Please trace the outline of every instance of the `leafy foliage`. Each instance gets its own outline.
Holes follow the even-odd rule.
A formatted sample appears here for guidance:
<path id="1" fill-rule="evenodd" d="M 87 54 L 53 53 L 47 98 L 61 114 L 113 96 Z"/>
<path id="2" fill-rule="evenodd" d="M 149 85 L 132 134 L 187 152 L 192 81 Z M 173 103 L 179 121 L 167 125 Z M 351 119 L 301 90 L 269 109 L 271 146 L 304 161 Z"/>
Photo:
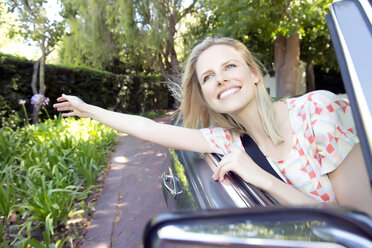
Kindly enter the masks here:
<path id="1" fill-rule="evenodd" d="M 228 36 L 242 41 L 256 56 L 265 66 L 271 72 L 273 72 L 274 50 L 273 43 L 278 36 L 283 36 L 288 37 L 294 34 L 300 35 L 301 45 L 301 59 L 305 61 L 313 60 L 315 64 L 322 66 L 324 70 L 337 68 L 335 56 L 332 49 L 332 45 L 325 21 L 325 15 L 327 11 L 327 4 L 333 1 L 327 0 L 306 1 L 304 0 L 295 1 L 273 0 L 254 1 L 236 0 L 200 0 L 200 3 L 203 7 L 199 9 L 199 15 L 195 16 L 200 20 L 195 25 L 191 25 L 189 35 L 194 39 L 201 39 L 206 36 L 213 35 Z M 189 42 L 188 46 L 194 45 Z"/>
<path id="2" fill-rule="evenodd" d="M 66 23 L 69 28 L 65 33 L 63 37 L 62 49 L 59 52 L 60 59 L 63 64 L 80 65 L 84 65 L 99 69 L 106 69 L 112 64 L 120 51 L 120 46 L 115 38 L 111 28 L 107 23 L 107 15 L 106 10 L 110 5 L 110 1 L 106 0 L 83 0 L 79 1 L 71 0 L 63 0 L 63 15 L 65 18 Z"/>
<path id="3" fill-rule="evenodd" d="M 191 1 L 179 0 L 174 1 L 168 0 L 163 1 L 151 0 L 147 1 L 127 0 L 82 0 L 78 1 L 72 0 L 62 0 L 64 10 L 63 14 L 70 31 L 63 36 L 63 48 L 60 53 L 63 62 L 76 65 L 86 65 L 112 71 L 118 71 L 116 65 L 122 70 L 131 69 L 144 72 L 160 72 L 164 75 L 177 75 L 178 71 L 178 61 L 175 47 L 178 25 L 187 14 L 195 11 L 196 0 Z"/>
<path id="4" fill-rule="evenodd" d="M 106 166 L 106 153 L 113 143 L 116 132 L 109 128 L 89 119 L 81 119 L 77 121 L 73 118 L 65 119 L 59 118 L 36 125 L 28 125 L 16 131 L 6 128 L 0 129 L 0 183 L 0 226 L 5 234 L 0 239 L 5 245 L 6 240 L 12 240 L 12 244 L 16 247 L 29 243 L 37 247 L 48 247 L 56 227 L 65 225 L 68 219 L 73 216 L 84 212 L 80 206 L 82 200 L 86 198 L 94 185 L 98 175 Z M 45 246 L 32 237 L 39 233 L 44 237 Z M 10 221 L 10 216 L 17 216 L 17 222 Z M 18 235 L 9 233 L 14 229 L 18 229 Z M 58 244 L 64 243 L 60 240 Z"/>
<path id="5" fill-rule="evenodd" d="M 25 40 L 25 41 L 33 43 L 39 47 L 41 52 L 41 57 L 35 64 L 31 85 L 33 90 L 33 94 L 38 94 L 45 95 L 45 91 L 47 87 L 45 81 L 45 64 L 46 58 L 59 40 L 65 27 L 64 22 L 49 19 L 47 15 L 47 10 L 45 4 L 48 2 L 44 0 L 30 0 L 26 1 L 20 0 L 7 1 L 4 3 L 9 7 L 9 11 L 18 15 L 17 21 L 13 28 L 10 30 L 9 35 L 12 38 L 17 34 L 22 36 Z M 35 122 L 38 118 L 37 111 L 35 111 Z M 37 78 L 39 78 L 39 87 L 37 87 Z"/>
<path id="6" fill-rule="evenodd" d="M 76 95 L 88 102 L 102 107 L 121 112 L 137 113 L 146 111 L 165 109 L 172 107 L 172 99 L 165 84 L 156 83 L 163 79 L 155 75 L 136 75 L 132 72 L 126 75 L 120 75 L 82 67 L 67 67 L 48 65 L 46 67 L 46 77 L 49 87 L 45 95 L 50 98 L 52 102 L 63 93 Z M 32 107 L 29 100 L 32 96 L 32 92 L 29 83 L 32 72 L 32 62 L 9 56 L 0 54 L 0 73 L 2 76 L 0 79 L 0 126 L 8 126 L 14 128 L 21 124 L 25 117 L 21 107 L 18 103 L 19 99 L 26 99 L 27 101 L 25 105 L 28 111 L 32 111 Z M 46 106 L 51 116 L 59 114 L 50 106 Z"/>
<path id="7" fill-rule="evenodd" d="M 11 37 L 16 34 L 20 34 L 24 37 L 26 41 L 32 42 L 39 42 L 46 46 L 50 47 L 54 47 L 58 41 L 61 35 L 64 28 L 64 23 L 53 20 L 48 20 L 46 13 L 47 11 L 44 4 L 48 1 L 33 0 L 29 1 L 5 1 L 5 4 L 9 7 L 9 11 L 12 12 L 17 13 L 18 17 L 18 27 L 16 26 L 11 30 L 10 35 Z"/>
<path id="8" fill-rule="evenodd" d="M 107 20 L 116 30 L 115 34 L 123 45 L 125 44 L 126 53 L 131 57 L 136 56 L 141 58 L 147 68 L 160 71 L 165 75 L 178 75 L 179 71 L 177 55 L 175 51 L 175 41 L 177 33 L 177 25 L 184 16 L 194 10 L 195 0 L 185 7 L 187 1 L 181 0 L 172 1 L 170 0 L 161 1 L 151 0 L 147 1 L 125 0 L 115 0 L 108 10 L 110 18 Z M 138 42 L 139 38 L 142 42 Z"/>

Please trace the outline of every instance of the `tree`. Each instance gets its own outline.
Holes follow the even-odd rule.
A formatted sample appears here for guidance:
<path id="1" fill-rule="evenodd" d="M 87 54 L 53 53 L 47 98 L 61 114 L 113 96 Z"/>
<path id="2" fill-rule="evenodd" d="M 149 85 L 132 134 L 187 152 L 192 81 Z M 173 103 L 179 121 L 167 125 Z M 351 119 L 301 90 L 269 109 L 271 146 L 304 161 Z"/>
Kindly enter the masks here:
<path id="1" fill-rule="evenodd" d="M 66 18 L 69 31 L 63 38 L 63 43 L 60 55 L 62 62 L 70 64 L 82 64 L 101 69 L 108 69 L 119 61 L 131 69 L 143 72 L 159 71 L 166 75 L 178 74 L 179 70 L 177 55 L 175 49 L 175 41 L 177 34 L 177 25 L 186 15 L 194 10 L 195 0 L 188 6 L 184 7 L 184 0 L 149 0 L 145 1 L 131 0 L 62 0 L 64 16 Z"/>
<path id="2" fill-rule="evenodd" d="M 205 6 L 204 14 L 206 17 L 207 26 L 213 30 L 208 33 L 234 37 L 244 42 L 253 52 L 260 54 L 259 58 L 270 69 L 275 68 L 277 95 L 280 97 L 295 94 L 297 81 L 300 52 L 300 44 L 304 38 L 310 41 L 303 44 L 312 45 L 311 40 L 315 41 L 317 36 L 326 37 L 324 32 L 319 28 L 320 22 L 324 22 L 324 18 L 327 4 L 331 0 L 316 0 L 312 1 L 300 0 L 265 0 L 257 1 L 231 0 L 227 1 L 221 0 L 208 0 L 200 2 Z M 325 40 L 317 40 L 316 48 L 320 48 L 323 43 L 323 51 L 328 48 L 324 44 L 330 44 L 329 38 Z M 308 50 L 305 57 L 309 63 L 313 62 L 308 57 L 316 55 Z M 310 48 L 302 46 L 303 50 Z"/>
<path id="3" fill-rule="evenodd" d="M 4 15 L 4 7 L 2 3 L 0 1 L 0 14 L 1 20 L 0 21 L 0 25 L 4 23 L 3 17 Z"/>
<path id="4" fill-rule="evenodd" d="M 16 0 L 10 1 L 5 1 L 5 2 L 11 12 L 17 13 L 18 17 L 18 24 L 12 28 L 9 35 L 11 37 L 17 34 L 21 35 L 26 40 L 30 42 L 35 42 L 39 47 L 42 55 L 34 64 L 31 85 L 32 90 L 34 95 L 40 94 L 44 96 L 47 88 L 45 82 L 45 64 L 46 58 L 52 51 L 54 47 L 60 38 L 64 29 L 64 23 L 53 20 L 49 20 L 47 17 L 44 5 L 47 1 L 43 0 Z M 37 123 L 38 119 L 38 115 L 41 105 L 35 105 L 33 113 L 33 123 Z M 37 81 L 39 82 L 38 87 L 37 86 Z"/>
<path id="5" fill-rule="evenodd" d="M 301 60 L 306 62 L 306 83 L 307 91 L 311 91 L 315 89 L 315 77 L 314 72 L 313 65 L 321 65 L 325 71 L 332 70 L 339 71 L 338 67 L 337 60 L 335 53 L 325 20 L 325 13 L 329 10 L 327 5 L 316 4 L 309 7 L 313 8 L 308 12 L 312 13 L 302 20 L 302 26 L 305 31 L 302 37 L 300 45 L 301 49 L 300 48 L 301 52 L 300 56 Z"/>
<path id="6" fill-rule="evenodd" d="M 179 63 L 175 48 L 175 41 L 177 34 L 177 25 L 186 15 L 195 11 L 196 0 L 186 7 L 184 0 L 148 0 L 144 1 L 132 0 L 115 0 L 111 6 L 109 13 L 110 18 L 109 23 L 115 26 L 115 33 L 118 34 L 122 44 L 126 44 L 125 48 L 128 54 L 134 55 L 138 59 L 142 59 L 149 68 L 161 71 L 164 76 L 179 74 Z"/>
<path id="7" fill-rule="evenodd" d="M 118 56 L 120 47 L 114 37 L 114 33 L 112 29 L 107 23 L 108 18 L 107 13 L 111 1 L 107 0 L 82 0 L 78 1 L 74 0 L 62 0 L 63 10 L 62 15 L 65 17 L 68 28 L 63 37 L 62 47 L 58 54 L 63 64 L 84 65 L 99 69 L 105 69 L 110 66 L 114 59 Z"/>

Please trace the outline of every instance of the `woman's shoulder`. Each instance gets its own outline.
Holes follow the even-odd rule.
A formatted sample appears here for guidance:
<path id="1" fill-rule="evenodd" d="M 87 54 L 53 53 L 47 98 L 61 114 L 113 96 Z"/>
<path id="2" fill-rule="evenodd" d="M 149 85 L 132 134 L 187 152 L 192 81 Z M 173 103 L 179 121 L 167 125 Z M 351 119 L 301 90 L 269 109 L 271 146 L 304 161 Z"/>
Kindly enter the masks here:
<path id="1" fill-rule="evenodd" d="M 218 127 L 207 127 L 209 128 L 204 128 L 200 129 L 201 132 L 207 140 L 212 148 L 216 151 L 216 153 L 222 154 L 226 154 L 230 153 L 233 149 L 234 146 L 241 146 L 241 143 L 239 135 L 224 128 Z"/>
<path id="2" fill-rule="evenodd" d="M 304 108 L 306 105 L 310 105 L 316 107 L 327 107 L 335 103 L 340 105 L 344 102 L 348 102 L 347 98 L 345 96 L 344 98 L 337 95 L 330 91 L 324 90 L 316 90 L 318 91 L 313 91 L 297 97 L 289 98 L 287 101 L 290 107 L 290 109 L 294 109 L 296 107 Z"/>
<path id="3" fill-rule="evenodd" d="M 226 139 L 229 141 L 237 137 L 239 137 L 239 135 L 234 132 L 230 131 L 227 129 L 221 127 L 217 127 L 211 126 L 209 127 L 200 129 L 201 132 L 206 136 L 212 138 L 221 138 Z"/>
<path id="4" fill-rule="evenodd" d="M 304 95 L 308 101 L 312 102 L 316 102 L 321 104 L 325 104 L 326 105 L 337 101 L 344 100 L 338 95 L 337 95 L 330 91 L 324 90 L 318 90 L 316 91 L 310 92 Z"/>
<path id="5" fill-rule="evenodd" d="M 199 129 L 203 132 L 207 133 L 211 135 L 216 135 L 220 134 L 229 133 L 229 131 L 227 129 L 220 127 L 211 126 L 209 127 Z"/>

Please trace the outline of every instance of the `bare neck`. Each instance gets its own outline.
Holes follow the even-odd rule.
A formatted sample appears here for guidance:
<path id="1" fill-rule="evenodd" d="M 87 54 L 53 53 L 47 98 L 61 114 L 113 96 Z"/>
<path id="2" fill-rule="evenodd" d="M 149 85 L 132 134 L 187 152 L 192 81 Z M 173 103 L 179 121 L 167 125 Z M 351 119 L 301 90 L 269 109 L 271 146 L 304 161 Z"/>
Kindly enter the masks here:
<path id="1" fill-rule="evenodd" d="M 244 108 L 240 110 L 230 114 L 233 119 L 239 123 L 245 128 L 247 132 L 253 139 L 258 145 L 263 142 L 267 142 L 269 138 L 264 130 L 263 124 L 260 117 L 257 106 L 257 101 L 253 101 Z"/>
<path id="2" fill-rule="evenodd" d="M 258 146 L 263 148 L 270 144 L 270 147 L 274 145 L 270 137 L 266 133 L 264 129 L 262 121 L 257 107 L 257 103 L 254 101 L 239 112 L 232 113 L 231 116 L 238 122 L 243 125 L 247 132 L 257 144 Z M 289 119 L 288 114 L 288 109 L 285 103 L 281 102 L 275 102 L 273 106 L 275 113 L 275 123 L 278 129 L 279 134 L 284 138 L 288 136 Z"/>

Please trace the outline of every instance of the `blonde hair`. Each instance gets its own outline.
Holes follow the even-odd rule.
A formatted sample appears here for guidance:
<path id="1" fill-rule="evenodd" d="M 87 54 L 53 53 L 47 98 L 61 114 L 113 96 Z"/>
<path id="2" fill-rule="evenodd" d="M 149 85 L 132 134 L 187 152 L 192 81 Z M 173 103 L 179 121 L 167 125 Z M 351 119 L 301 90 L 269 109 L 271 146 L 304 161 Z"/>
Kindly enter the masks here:
<path id="1" fill-rule="evenodd" d="M 197 77 L 196 70 L 196 64 L 199 57 L 206 49 L 215 45 L 226 45 L 232 47 L 242 55 L 245 61 L 252 71 L 258 76 L 259 80 L 256 86 L 256 95 L 258 110 L 266 134 L 269 136 L 275 145 L 283 141 L 278 132 L 275 123 L 275 115 L 273 107 L 274 102 L 267 92 L 265 88 L 261 71 L 255 59 L 244 44 L 234 39 L 225 37 L 209 37 L 194 47 L 186 63 L 182 79 L 182 101 L 180 107 L 180 111 L 183 116 L 183 123 L 185 127 L 192 128 L 208 127 L 212 125 L 218 126 L 241 135 L 246 132 L 245 128 L 234 120 L 230 115 L 218 113 L 208 107 L 203 95 L 200 84 Z"/>

